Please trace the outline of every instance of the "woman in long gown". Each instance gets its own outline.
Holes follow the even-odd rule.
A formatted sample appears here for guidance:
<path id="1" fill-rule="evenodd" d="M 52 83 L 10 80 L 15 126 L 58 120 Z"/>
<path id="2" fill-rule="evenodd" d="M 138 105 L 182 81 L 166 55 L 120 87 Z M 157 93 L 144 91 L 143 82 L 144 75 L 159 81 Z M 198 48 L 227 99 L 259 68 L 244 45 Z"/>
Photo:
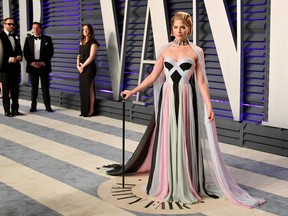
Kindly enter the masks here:
<path id="1" fill-rule="evenodd" d="M 97 70 L 96 65 L 94 60 L 99 44 L 94 37 L 94 32 L 91 24 L 84 24 L 82 28 L 81 34 L 80 43 L 79 53 L 77 59 L 77 68 L 79 73 L 80 87 L 81 112 L 80 116 L 89 117 L 93 115 L 95 111 L 94 109 L 95 103 L 95 98 L 94 79 L 96 75 Z"/>
<path id="2" fill-rule="evenodd" d="M 207 196 L 214 197 L 226 197 L 234 203 L 243 206 L 251 208 L 263 204 L 265 200 L 252 197 L 247 192 L 240 188 L 228 171 L 222 158 L 218 143 L 213 111 L 210 99 L 205 69 L 204 55 L 201 48 L 189 42 L 187 36 L 192 32 L 192 20 L 190 15 L 184 12 L 177 12 L 171 21 L 171 33 L 175 36 L 175 40 L 161 49 L 152 72 L 141 84 L 131 91 L 125 90 L 120 94 L 126 99 L 154 83 L 154 99 L 155 113 L 135 152 L 125 166 L 125 173 L 149 172 L 149 178 L 146 190 L 148 194 L 169 202 L 194 203 L 201 202 L 203 197 Z M 122 173 L 122 169 L 112 169 L 106 173 L 113 175 L 118 175 Z"/>

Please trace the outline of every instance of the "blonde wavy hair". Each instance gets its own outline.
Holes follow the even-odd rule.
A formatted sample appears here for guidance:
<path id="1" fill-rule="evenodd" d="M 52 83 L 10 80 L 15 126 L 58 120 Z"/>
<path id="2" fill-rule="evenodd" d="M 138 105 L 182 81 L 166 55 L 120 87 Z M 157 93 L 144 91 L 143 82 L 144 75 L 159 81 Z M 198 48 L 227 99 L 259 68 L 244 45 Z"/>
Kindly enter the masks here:
<path id="1" fill-rule="evenodd" d="M 188 26 L 190 30 L 188 34 L 188 35 L 192 35 L 192 18 L 189 14 L 185 12 L 180 11 L 176 13 L 172 18 L 170 24 L 171 22 L 171 35 L 173 35 L 172 32 L 173 27 L 175 19 L 176 20 L 182 20 L 185 26 L 186 24 L 187 28 Z"/>

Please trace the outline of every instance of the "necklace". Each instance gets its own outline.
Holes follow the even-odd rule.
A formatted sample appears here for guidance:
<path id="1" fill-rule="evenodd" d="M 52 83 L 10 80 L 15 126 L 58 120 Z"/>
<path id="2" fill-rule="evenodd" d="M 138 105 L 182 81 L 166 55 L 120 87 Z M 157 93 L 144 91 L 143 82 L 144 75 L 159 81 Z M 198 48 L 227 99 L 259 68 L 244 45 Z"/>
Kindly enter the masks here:
<path id="1" fill-rule="evenodd" d="M 174 39 L 173 43 L 174 43 L 180 46 L 184 46 L 189 44 L 189 40 L 187 39 L 184 41 L 179 41 L 175 39 Z"/>

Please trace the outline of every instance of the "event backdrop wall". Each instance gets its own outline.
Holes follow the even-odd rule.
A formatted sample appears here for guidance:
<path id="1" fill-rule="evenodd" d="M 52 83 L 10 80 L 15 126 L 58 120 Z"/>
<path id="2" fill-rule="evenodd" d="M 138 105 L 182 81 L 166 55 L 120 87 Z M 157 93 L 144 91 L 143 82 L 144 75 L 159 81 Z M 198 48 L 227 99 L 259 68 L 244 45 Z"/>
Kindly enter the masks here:
<path id="1" fill-rule="evenodd" d="M 169 19 L 179 10 L 185 11 L 193 15 L 193 35 L 190 40 L 202 47 L 204 51 L 210 91 L 215 114 L 219 140 L 223 142 L 288 156 L 288 134 L 286 116 L 279 120 L 273 114 L 281 114 L 283 109 L 277 107 L 285 107 L 288 103 L 276 105 L 283 93 L 274 94 L 280 89 L 285 90 L 286 86 L 276 87 L 275 83 L 286 78 L 283 72 L 276 73 L 271 69 L 279 71 L 281 67 L 279 57 L 281 46 L 274 46 L 281 37 L 281 26 L 272 24 L 272 15 L 281 20 L 281 14 L 277 15 L 277 11 L 282 9 L 283 14 L 288 5 L 286 1 L 279 0 L 278 4 L 268 0 L 135 0 L 0 0 L 0 18 L 13 17 L 16 23 L 16 31 L 20 34 L 22 43 L 29 32 L 32 21 L 39 21 L 43 23 L 45 33 L 53 38 L 55 49 L 55 54 L 52 61 L 51 86 L 53 104 L 75 109 L 79 109 L 79 85 L 76 67 L 76 58 L 78 50 L 80 30 L 83 23 L 91 23 L 94 28 L 96 38 L 101 45 L 98 50 L 95 60 L 98 67 L 98 71 L 95 82 L 97 91 L 97 106 L 98 114 L 121 118 L 122 103 L 119 99 L 119 92 L 123 89 L 130 89 L 134 87 L 150 73 L 155 62 L 156 53 L 161 44 L 171 41 Z M 153 88 L 148 89 L 134 96 L 127 104 L 126 116 L 130 121 L 147 124 L 153 111 Z M 21 97 L 30 99 L 30 87 L 28 75 L 22 70 Z M 272 38 L 271 30 L 277 31 Z M 271 88 L 273 94 L 269 95 Z M 272 50 L 274 58 L 271 57 Z M 273 104 L 268 103 L 273 100 Z"/>

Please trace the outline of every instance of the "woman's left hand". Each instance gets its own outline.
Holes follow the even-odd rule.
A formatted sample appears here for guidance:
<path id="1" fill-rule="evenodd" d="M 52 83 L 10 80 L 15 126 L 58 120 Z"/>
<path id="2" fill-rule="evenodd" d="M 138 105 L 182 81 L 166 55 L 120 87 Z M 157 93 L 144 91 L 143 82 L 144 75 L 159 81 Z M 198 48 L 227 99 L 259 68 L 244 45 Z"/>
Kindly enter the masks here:
<path id="1" fill-rule="evenodd" d="M 84 69 L 82 66 L 78 66 L 77 68 L 78 68 L 79 73 L 82 73 Z"/>

